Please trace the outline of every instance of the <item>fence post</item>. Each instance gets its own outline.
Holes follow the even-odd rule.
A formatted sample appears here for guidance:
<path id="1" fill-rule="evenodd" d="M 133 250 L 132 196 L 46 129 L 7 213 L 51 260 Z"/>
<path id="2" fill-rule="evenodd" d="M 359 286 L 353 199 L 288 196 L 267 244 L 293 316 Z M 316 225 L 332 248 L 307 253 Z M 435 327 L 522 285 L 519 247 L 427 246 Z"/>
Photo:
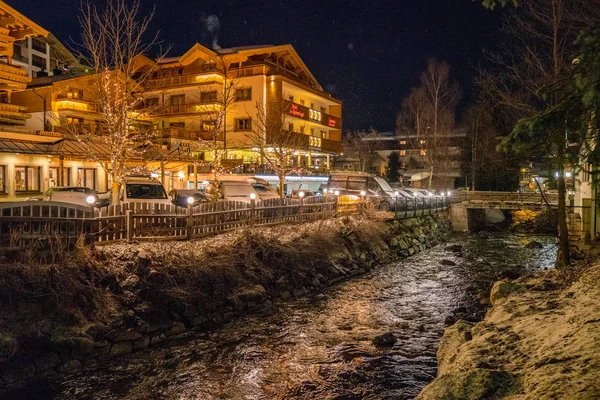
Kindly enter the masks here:
<path id="1" fill-rule="evenodd" d="M 251 198 L 250 203 L 250 226 L 253 227 L 255 222 L 254 220 L 255 216 L 255 208 L 256 210 L 255 203 L 255 199 L 253 198 Z"/>
<path id="2" fill-rule="evenodd" d="M 193 204 L 188 204 L 187 213 L 187 240 L 191 240 L 193 236 Z"/>
<path id="3" fill-rule="evenodd" d="M 127 242 L 131 242 L 131 241 L 133 237 L 133 211 L 129 209 L 126 212 L 126 234 Z"/>

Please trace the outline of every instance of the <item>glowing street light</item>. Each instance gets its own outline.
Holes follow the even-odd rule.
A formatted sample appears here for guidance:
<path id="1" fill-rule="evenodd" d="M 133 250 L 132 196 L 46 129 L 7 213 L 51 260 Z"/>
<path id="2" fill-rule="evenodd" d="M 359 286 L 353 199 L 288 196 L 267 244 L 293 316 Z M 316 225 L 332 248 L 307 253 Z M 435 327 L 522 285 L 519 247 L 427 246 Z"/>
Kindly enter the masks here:
<path id="1" fill-rule="evenodd" d="M 188 205 L 192 205 L 195 201 L 194 197 L 191 197 L 191 196 L 187 198 L 187 201 Z"/>
<path id="2" fill-rule="evenodd" d="M 334 195 L 338 196 L 340 193 L 338 190 L 335 190 L 334 193 Z"/>
<path id="3" fill-rule="evenodd" d="M 299 198 L 304 198 L 305 194 L 303 191 L 300 191 L 298 194 Z"/>
<path id="4" fill-rule="evenodd" d="M 255 193 L 251 193 L 249 196 L 251 200 L 255 200 L 256 199 L 256 195 Z"/>

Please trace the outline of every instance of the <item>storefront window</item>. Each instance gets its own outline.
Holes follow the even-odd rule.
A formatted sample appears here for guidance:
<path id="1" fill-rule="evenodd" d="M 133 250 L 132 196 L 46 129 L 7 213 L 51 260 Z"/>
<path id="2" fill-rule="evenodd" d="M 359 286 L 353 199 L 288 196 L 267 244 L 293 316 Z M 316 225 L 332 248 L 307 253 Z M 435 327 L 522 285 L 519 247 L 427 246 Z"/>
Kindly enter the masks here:
<path id="1" fill-rule="evenodd" d="M 90 188 L 96 190 L 96 169 L 88 168 L 78 168 L 78 186 L 82 186 Z"/>
<path id="2" fill-rule="evenodd" d="M 58 186 L 71 186 L 70 173 L 71 168 L 63 168 L 63 174 L 62 179 L 59 183 L 59 167 L 49 167 L 49 187 Z"/>
<path id="3" fill-rule="evenodd" d="M 15 187 L 16 191 L 40 191 L 40 167 L 22 166 L 15 166 Z"/>

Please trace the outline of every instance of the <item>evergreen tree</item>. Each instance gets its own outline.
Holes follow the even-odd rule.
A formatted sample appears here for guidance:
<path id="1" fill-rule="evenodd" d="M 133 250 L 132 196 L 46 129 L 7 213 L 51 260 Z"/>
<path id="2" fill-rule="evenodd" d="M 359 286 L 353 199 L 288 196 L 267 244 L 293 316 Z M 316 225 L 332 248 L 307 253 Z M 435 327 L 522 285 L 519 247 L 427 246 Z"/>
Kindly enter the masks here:
<path id="1" fill-rule="evenodd" d="M 398 171 L 400 167 L 399 153 L 397 151 L 393 151 L 388 157 L 388 169 L 387 167 L 386 177 L 389 182 L 398 182 L 400 177 Z"/>

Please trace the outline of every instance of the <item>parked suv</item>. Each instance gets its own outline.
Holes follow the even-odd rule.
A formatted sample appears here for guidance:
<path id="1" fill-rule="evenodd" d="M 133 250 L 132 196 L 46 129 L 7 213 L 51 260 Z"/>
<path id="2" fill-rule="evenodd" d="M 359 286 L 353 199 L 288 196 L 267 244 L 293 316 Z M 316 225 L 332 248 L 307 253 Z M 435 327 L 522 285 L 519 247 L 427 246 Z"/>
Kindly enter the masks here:
<path id="1" fill-rule="evenodd" d="M 124 177 L 120 192 L 120 200 L 122 203 L 139 202 L 146 202 L 172 205 L 172 204 L 161 182 L 148 176 L 138 175 Z"/>

